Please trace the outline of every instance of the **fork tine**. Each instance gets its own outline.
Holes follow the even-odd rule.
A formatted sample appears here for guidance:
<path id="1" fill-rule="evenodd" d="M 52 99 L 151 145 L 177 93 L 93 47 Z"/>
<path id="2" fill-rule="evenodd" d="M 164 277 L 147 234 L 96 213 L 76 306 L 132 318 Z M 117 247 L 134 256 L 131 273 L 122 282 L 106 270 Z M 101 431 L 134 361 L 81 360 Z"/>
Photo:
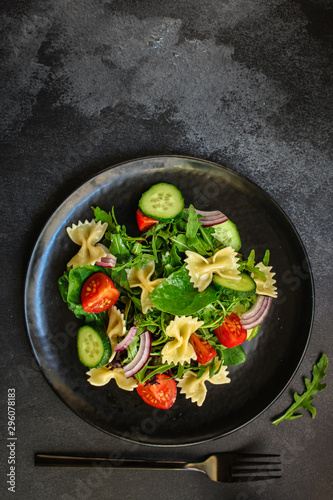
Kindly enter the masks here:
<path id="1" fill-rule="evenodd" d="M 280 455 L 276 454 L 262 454 L 236 453 L 231 465 L 230 473 L 232 482 L 243 482 L 264 480 L 281 478 Z"/>
<path id="2" fill-rule="evenodd" d="M 259 468 L 251 469 L 247 468 L 243 469 L 238 469 L 238 468 L 235 470 L 233 470 L 233 475 L 242 474 L 249 474 L 253 473 L 260 474 L 258 473 L 269 474 L 272 472 L 281 472 L 281 469 L 279 468 L 274 468 L 257 469 Z"/>
<path id="3" fill-rule="evenodd" d="M 254 453 L 248 453 L 238 452 L 240 453 L 235 453 L 235 457 L 240 459 L 245 458 L 280 458 L 280 454 L 272 454 Z"/>
<path id="4" fill-rule="evenodd" d="M 281 465 L 281 462 L 277 462 L 259 461 L 237 461 L 232 465 L 235 467 L 239 467 L 237 466 L 244 467 L 256 467 L 266 465 Z"/>
<path id="5" fill-rule="evenodd" d="M 232 477 L 231 482 L 245 482 L 258 481 L 276 479 L 283 477 L 281 475 L 259 476 L 242 476 L 236 477 L 238 476 Z"/>

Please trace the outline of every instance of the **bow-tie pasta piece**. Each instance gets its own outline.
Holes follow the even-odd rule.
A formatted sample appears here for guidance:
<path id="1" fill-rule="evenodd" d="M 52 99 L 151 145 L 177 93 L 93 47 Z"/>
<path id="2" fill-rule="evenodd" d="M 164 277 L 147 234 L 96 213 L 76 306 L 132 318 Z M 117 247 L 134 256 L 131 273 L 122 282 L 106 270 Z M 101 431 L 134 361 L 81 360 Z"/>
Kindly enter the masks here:
<path id="1" fill-rule="evenodd" d="M 156 261 L 152 260 L 147 263 L 147 265 L 141 269 L 134 268 L 128 269 L 126 271 L 129 284 L 131 288 L 136 287 L 141 287 L 142 290 L 141 295 L 141 302 L 142 312 L 145 314 L 154 307 L 149 297 L 151 292 L 161 283 L 164 281 L 164 278 L 157 279 L 152 281 L 150 280 L 155 270 L 155 262 Z"/>
<path id="2" fill-rule="evenodd" d="M 223 384 L 230 383 L 231 380 L 228 376 L 229 372 L 227 370 L 228 367 L 225 365 L 220 366 L 222 362 L 218 361 L 215 364 L 216 370 L 219 366 L 219 370 L 217 374 L 210 378 L 208 377 L 206 381 L 215 385 L 219 385 Z"/>
<path id="3" fill-rule="evenodd" d="M 206 376 L 206 372 L 197 380 L 197 374 L 190 370 L 184 374 L 183 378 L 179 380 L 177 384 L 181 389 L 180 393 L 185 395 L 186 399 L 191 399 L 192 403 L 197 403 L 198 406 L 202 406 L 206 396 L 207 390 L 205 384 Z"/>
<path id="4" fill-rule="evenodd" d="M 261 295 L 269 296 L 273 298 L 277 298 L 277 291 L 275 286 L 276 280 L 274 279 L 275 273 L 271 272 L 273 266 L 266 266 L 261 262 L 256 265 L 259 270 L 263 272 L 266 278 L 265 282 L 253 273 L 251 275 L 256 284 L 256 294 Z"/>
<path id="5" fill-rule="evenodd" d="M 105 385 L 110 382 L 113 378 L 120 389 L 128 391 L 132 391 L 137 385 L 136 379 L 132 377 L 126 379 L 124 372 L 122 368 L 116 368 L 111 370 L 104 366 L 103 367 L 90 369 L 86 374 L 89 375 L 88 382 L 92 385 L 97 386 L 101 386 Z"/>
<path id="6" fill-rule="evenodd" d="M 192 360 L 196 360 L 197 356 L 193 347 L 189 341 L 191 335 L 201 327 L 205 323 L 195 318 L 183 316 L 179 317 L 176 316 L 174 320 L 170 322 L 166 329 L 166 334 L 170 337 L 174 339 L 166 343 L 161 352 L 162 356 L 162 363 L 174 363 L 175 365 L 178 363 L 183 364 Z"/>
<path id="7" fill-rule="evenodd" d="M 240 279 L 238 265 L 238 258 L 234 249 L 230 246 L 222 249 L 217 252 L 212 256 L 206 258 L 199 254 L 192 251 L 186 251 L 187 259 L 185 259 L 186 265 L 190 276 L 190 280 L 200 293 L 209 286 L 213 278 L 213 274 L 215 273 L 224 278 L 233 279 Z"/>
<path id="8" fill-rule="evenodd" d="M 68 235 L 74 243 L 81 246 L 81 247 L 77 254 L 68 262 L 67 267 L 72 267 L 88 265 L 93 265 L 107 255 L 107 252 L 100 246 L 95 246 L 103 237 L 107 229 L 108 225 L 106 222 L 102 224 L 99 220 L 96 224 L 95 220 L 88 222 L 87 219 L 83 224 L 80 220 L 77 225 L 73 224 L 72 227 L 67 227 L 66 230 Z"/>
<path id="9" fill-rule="evenodd" d="M 126 326 L 123 313 L 115 306 L 112 306 L 108 311 L 108 315 L 109 319 L 108 326 L 106 332 L 110 340 L 112 352 L 109 362 L 114 358 L 115 354 L 114 348 L 118 342 L 118 337 L 124 336 L 126 330 Z"/>
<path id="10" fill-rule="evenodd" d="M 186 399 L 191 399 L 192 403 L 197 403 L 198 406 L 202 406 L 207 394 L 207 390 L 205 382 L 209 382 L 215 385 L 225 384 L 230 382 L 227 371 L 227 367 L 223 365 L 220 369 L 219 373 L 211 378 L 209 378 L 209 368 L 207 368 L 203 375 L 197 380 L 197 374 L 190 370 L 185 373 L 182 379 L 178 380 L 177 386 L 181 388 L 180 394 L 185 394 Z"/>

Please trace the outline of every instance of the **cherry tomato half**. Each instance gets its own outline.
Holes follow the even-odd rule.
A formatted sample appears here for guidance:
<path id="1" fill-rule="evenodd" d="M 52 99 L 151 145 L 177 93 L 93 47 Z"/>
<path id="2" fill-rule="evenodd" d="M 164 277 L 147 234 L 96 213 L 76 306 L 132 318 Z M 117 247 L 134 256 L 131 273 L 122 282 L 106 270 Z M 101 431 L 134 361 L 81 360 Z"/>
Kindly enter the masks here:
<path id="1" fill-rule="evenodd" d="M 217 355 L 217 353 L 213 347 L 206 341 L 200 338 L 196 335 L 193 333 L 190 338 L 190 342 L 194 349 L 196 353 L 197 357 L 197 361 L 202 364 L 203 364 L 207 363 Z"/>
<path id="2" fill-rule="evenodd" d="M 154 219 L 150 218 L 146 216 L 138 209 L 136 213 L 137 223 L 140 231 L 143 232 L 147 230 L 151 227 L 155 225 L 158 221 Z"/>
<path id="3" fill-rule="evenodd" d="M 216 329 L 214 331 L 217 337 L 222 345 L 229 348 L 234 347 L 242 343 L 246 340 L 247 336 L 247 331 L 243 328 L 241 324 L 240 319 L 235 313 L 231 313 L 231 314 L 225 317 L 223 324 Z"/>
<path id="4" fill-rule="evenodd" d="M 99 272 L 91 275 L 83 284 L 81 292 L 81 298 L 83 309 L 87 312 L 98 313 L 109 309 L 117 300 L 119 296 L 119 293 L 110 278 L 103 273 Z"/>
<path id="5" fill-rule="evenodd" d="M 177 395 L 177 388 L 175 380 L 170 378 L 167 374 L 158 374 L 156 382 L 153 384 L 145 383 L 147 384 L 139 384 L 137 387 L 137 392 L 144 402 L 156 408 L 165 409 L 169 409 L 174 403 L 176 399 Z"/>

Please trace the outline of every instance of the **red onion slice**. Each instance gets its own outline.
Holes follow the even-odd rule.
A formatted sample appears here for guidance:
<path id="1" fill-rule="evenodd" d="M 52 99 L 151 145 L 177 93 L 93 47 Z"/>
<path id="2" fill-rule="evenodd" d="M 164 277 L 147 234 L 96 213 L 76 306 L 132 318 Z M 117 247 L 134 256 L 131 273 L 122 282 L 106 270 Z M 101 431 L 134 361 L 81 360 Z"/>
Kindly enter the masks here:
<path id="1" fill-rule="evenodd" d="M 109 258 L 105 257 L 103 257 L 101 261 L 96 262 L 95 265 L 102 267 L 114 268 L 116 264 L 116 259 Z"/>
<path id="2" fill-rule="evenodd" d="M 148 360 L 150 355 L 151 347 L 151 335 L 149 331 L 147 331 L 140 335 L 140 344 L 139 349 L 135 357 L 129 364 L 124 366 L 123 368 L 126 378 L 130 378 L 139 371 L 141 370 Z"/>
<path id="3" fill-rule="evenodd" d="M 249 330 L 261 324 L 268 314 L 272 303 L 272 297 L 264 296 L 259 296 L 255 305 L 241 317 L 240 321 L 243 328 Z"/>
<path id="4" fill-rule="evenodd" d="M 128 347 L 131 342 L 133 339 L 136 333 L 137 329 L 136 327 L 132 327 L 122 341 L 117 344 L 114 348 L 114 351 L 119 352 L 117 351 L 121 351 Z"/>
<path id="5" fill-rule="evenodd" d="M 213 211 L 206 211 L 195 209 L 197 215 L 200 215 L 207 218 L 215 217 L 220 215 L 221 213 L 221 212 L 217 210 Z"/>
<path id="6" fill-rule="evenodd" d="M 101 243 L 97 243 L 96 246 L 100 246 L 107 254 L 106 256 L 101 258 L 101 260 L 96 262 L 95 265 L 102 267 L 105 267 L 114 268 L 116 264 L 117 260 L 117 258 L 109 252 L 108 248 L 102 244 Z"/>
<path id="7" fill-rule="evenodd" d="M 203 227 L 208 227 L 223 223 L 227 221 L 228 217 L 224 214 L 221 212 L 217 210 L 213 211 L 204 211 L 195 209 L 196 212 L 198 216 L 203 216 L 198 218 L 199 222 L 201 222 Z"/>
<path id="8" fill-rule="evenodd" d="M 207 219 L 209 218 L 202 219 L 198 219 L 202 224 L 203 227 L 209 227 L 217 225 L 227 221 L 228 219 L 225 215 L 221 213 L 221 215 L 215 218 Z"/>

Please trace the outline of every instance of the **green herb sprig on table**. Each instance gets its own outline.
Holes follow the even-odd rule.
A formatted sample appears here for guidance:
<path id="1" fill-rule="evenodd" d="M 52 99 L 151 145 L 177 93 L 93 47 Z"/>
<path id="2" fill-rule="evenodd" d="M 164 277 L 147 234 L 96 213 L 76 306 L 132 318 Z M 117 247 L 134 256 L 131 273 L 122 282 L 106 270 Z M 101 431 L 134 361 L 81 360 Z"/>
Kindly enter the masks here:
<path id="1" fill-rule="evenodd" d="M 314 419 L 316 415 L 316 408 L 312 404 L 314 394 L 321 391 L 326 388 L 327 384 L 326 383 L 322 384 L 321 382 L 326 375 L 326 371 L 328 366 L 328 360 L 327 355 L 323 354 L 317 364 L 313 366 L 312 375 L 312 381 L 306 378 L 305 381 L 306 391 L 300 396 L 296 391 L 294 394 L 294 401 L 295 401 L 283 415 L 272 422 L 275 426 L 284 420 L 293 420 L 302 416 L 300 413 L 295 414 L 295 412 L 304 409 L 308 410 Z"/>

